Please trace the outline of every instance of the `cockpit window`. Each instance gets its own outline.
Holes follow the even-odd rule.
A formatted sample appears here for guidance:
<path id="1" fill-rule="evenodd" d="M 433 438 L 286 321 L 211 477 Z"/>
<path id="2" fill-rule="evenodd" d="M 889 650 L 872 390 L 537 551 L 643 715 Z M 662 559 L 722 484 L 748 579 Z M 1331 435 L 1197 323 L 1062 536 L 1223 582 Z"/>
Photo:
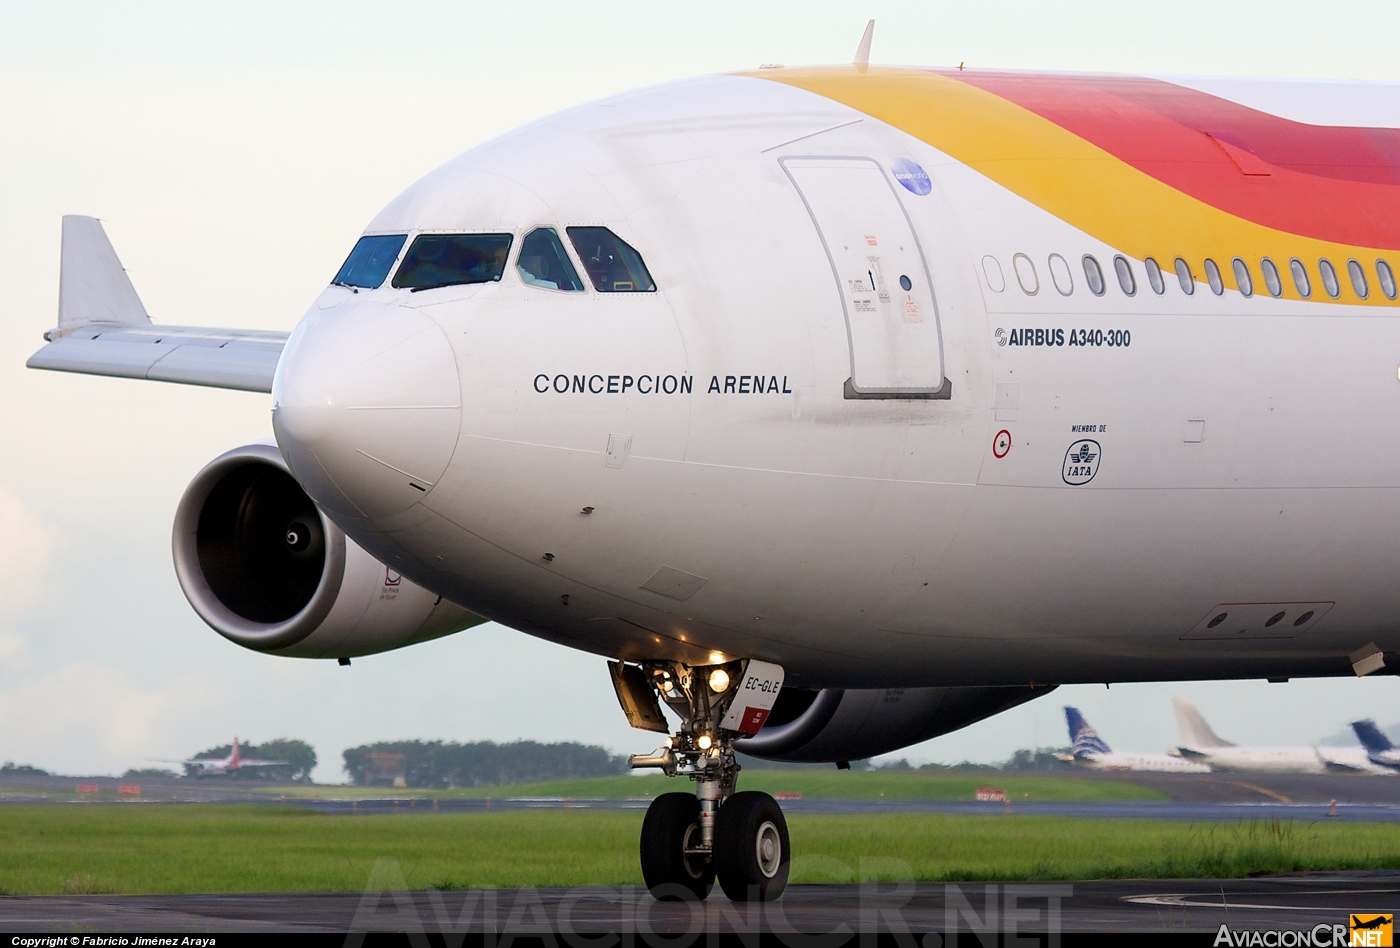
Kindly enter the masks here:
<path id="1" fill-rule="evenodd" d="M 422 234 L 413 241 L 391 283 L 396 288 L 410 288 L 415 291 L 455 285 L 497 282 L 502 278 L 512 240 L 512 234 Z"/>
<path id="2" fill-rule="evenodd" d="M 408 235 L 392 235 L 366 236 L 360 239 L 332 281 L 336 285 L 372 289 L 380 287 L 393 265 Z"/>
<path id="3" fill-rule="evenodd" d="M 567 233 L 581 259 L 596 290 L 600 292 L 654 292 L 656 287 L 641 257 L 636 250 L 605 227 L 567 227 Z"/>
<path id="4" fill-rule="evenodd" d="M 584 291 L 584 286 L 553 228 L 540 228 L 531 232 L 523 239 L 517 262 L 517 268 L 523 282 L 527 285 L 565 291 Z"/>

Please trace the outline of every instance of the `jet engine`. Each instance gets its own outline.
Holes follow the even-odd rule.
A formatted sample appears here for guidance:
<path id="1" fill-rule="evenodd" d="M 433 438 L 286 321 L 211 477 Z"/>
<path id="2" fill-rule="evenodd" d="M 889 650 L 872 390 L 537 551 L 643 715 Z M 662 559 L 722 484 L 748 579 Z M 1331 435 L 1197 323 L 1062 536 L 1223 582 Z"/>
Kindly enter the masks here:
<path id="1" fill-rule="evenodd" d="M 740 753 L 765 759 L 798 762 L 826 762 L 860 760 L 883 754 L 948 733 L 1049 693 L 1055 685 L 1001 687 L 951 687 L 862 690 L 782 690 L 764 726 L 755 736 L 735 742 Z"/>
<path id="2" fill-rule="evenodd" d="M 308 658 L 345 658 L 385 651 L 446 635 L 486 620 L 407 580 L 363 550 L 320 511 L 290 473 L 276 446 L 256 443 L 229 451 L 203 468 L 186 489 L 176 511 L 173 533 L 174 562 L 180 585 L 196 612 L 221 635 L 252 650 Z"/>

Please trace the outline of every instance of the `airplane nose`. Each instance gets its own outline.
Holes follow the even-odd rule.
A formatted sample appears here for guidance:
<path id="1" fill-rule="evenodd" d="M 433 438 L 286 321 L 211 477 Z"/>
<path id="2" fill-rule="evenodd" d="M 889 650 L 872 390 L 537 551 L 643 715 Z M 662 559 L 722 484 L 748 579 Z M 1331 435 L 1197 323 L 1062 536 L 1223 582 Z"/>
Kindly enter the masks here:
<path id="1" fill-rule="evenodd" d="M 428 493 L 446 469 L 456 446 L 460 423 L 460 385 L 455 357 L 447 338 L 435 322 L 415 310 L 365 300 L 309 314 L 291 335 L 278 367 L 273 386 L 273 425 L 277 442 L 294 475 L 315 501 L 332 513 L 356 519 L 376 519 L 406 510 Z"/>

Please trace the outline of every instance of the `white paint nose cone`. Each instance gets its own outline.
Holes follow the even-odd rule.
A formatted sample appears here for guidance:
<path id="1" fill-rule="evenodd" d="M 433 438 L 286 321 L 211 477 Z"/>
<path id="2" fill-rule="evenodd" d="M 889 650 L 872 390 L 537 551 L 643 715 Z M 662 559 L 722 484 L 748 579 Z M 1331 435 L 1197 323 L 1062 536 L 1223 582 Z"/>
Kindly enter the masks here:
<path id="1" fill-rule="evenodd" d="M 289 340 L 274 381 L 273 427 L 280 447 L 295 476 L 316 502 L 337 515 L 368 520 L 397 513 L 420 501 L 443 474 L 455 450 L 460 424 L 460 387 L 456 361 L 447 338 L 435 322 L 415 310 L 366 301 L 356 301 L 306 317 Z"/>

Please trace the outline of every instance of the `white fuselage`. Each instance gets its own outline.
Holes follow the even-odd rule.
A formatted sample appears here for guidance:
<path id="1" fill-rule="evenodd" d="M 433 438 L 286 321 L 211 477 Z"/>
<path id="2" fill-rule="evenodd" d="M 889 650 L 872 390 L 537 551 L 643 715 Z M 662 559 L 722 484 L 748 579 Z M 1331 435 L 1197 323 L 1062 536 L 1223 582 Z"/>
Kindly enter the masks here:
<path id="1" fill-rule="evenodd" d="M 657 293 L 563 293 L 523 283 L 512 262 L 501 282 L 429 290 L 328 288 L 289 340 L 274 386 L 274 424 L 283 454 L 308 493 L 366 550 L 427 588 L 504 624 L 601 655 L 711 662 L 715 653 L 777 662 L 793 686 L 900 687 L 1349 674 L 1347 654 L 1369 643 L 1400 650 L 1400 587 L 1392 576 L 1400 535 L 1400 470 L 1392 435 L 1400 424 L 1400 322 L 1393 311 L 1205 292 L 1093 296 L 1076 268 L 1069 296 L 1056 291 L 1054 253 L 1077 266 L 1085 253 L 1109 265 L 1116 251 L 907 134 L 827 98 L 759 78 L 715 77 L 659 87 L 561 113 L 466 153 L 424 178 L 379 213 L 366 233 L 487 232 L 521 236 L 537 226 L 607 225 L 643 254 Z M 881 260 L 880 282 L 908 321 L 900 341 L 861 329 L 849 269 L 864 258 Z M 932 179 L 927 195 L 891 185 L 887 196 L 861 168 L 888 169 L 897 158 L 916 162 Z M 951 398 L 845 398 L 845 383 L 937 387 L 947 377 Z M 822 202 L 827 172 L 867 192 L 866 208 L 838 221 Z M 1016 289 L 1017 254 L 1037 265 L 1038 293 Z M 1048 331 L 1090 341 L 1085 345 L 1033 345 Z M 914 366 L 899 362 L 910 346 L 923 354 Z"/>
<path id="2" fill-rule="evenodd" d="M 1394 772 L 1370 762 L 1364 749 L 1314 746 L 1297 747 L 1279 746 L 1225 746 L 1204 748 L 1182 748 L 1180 752 L 1191 760 L 1207 764 L 1212 770 L 1223 771 L 1274 773 L 1287 772 L 1311 773 L 1336 772 L 1354 772 L 1380 774 Z"/>
<path id="3" fill-rule="evenodd" d="M 1211 768 L 1201 763 L 1165 754 L 1143 754 L 1110 752 L 1102 754 L 1077 754 L 1073 761 L 1078 765 L 1097 770 L 1184 773 L 1209 773 Z"/>

